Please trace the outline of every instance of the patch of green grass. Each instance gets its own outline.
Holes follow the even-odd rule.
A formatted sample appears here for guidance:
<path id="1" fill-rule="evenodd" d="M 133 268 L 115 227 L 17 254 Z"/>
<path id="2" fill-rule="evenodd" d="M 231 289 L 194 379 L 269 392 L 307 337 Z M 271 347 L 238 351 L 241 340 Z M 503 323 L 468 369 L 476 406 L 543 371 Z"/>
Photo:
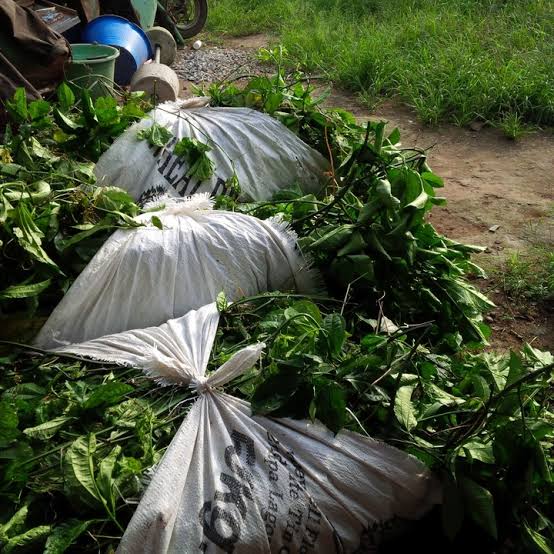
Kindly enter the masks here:
<path id="1" fill-rule="evenodd" d="M 523 4 L 516 0 L 353 0 L 253 0 L 212 0 L 209 21 L 209 30 L 236 35 L 260 32 L 276 33 L 295 63 L 301 62 L 308 69 L 325 74 L 340 85 L 357 92 L 372 105 L 381 96 L 399 96 L 414 108 L 422 120 L 432 124 L 446 121 L 461 125 L 477 119 L 501 126 L 509 136 L 518 137 L 528 124 L 546 127 L 554 125 L 554 3 L 549 0 L 528 0 Z"/>
<path id="2" fill-rule="evenodd" d="M 498 125 L 498 126 L 504 133 L 507 137 L 513 140 L 518 140 L 523 136 L 530 133 L 531 129 L 523 122 L 521 117 L 516 113 L 507 113 L 501 120 Z"/>
<path id="3" fill-rule="evenodd" d="M 233 36 L 242 36 L 264 32 L 269 33 L 278 32 L 284 25 L 286 21 L 293 18 L 295 4 L 300 4 L 299 0 L 277 0 L 273 1 L 261 0 L 239 0 L 235 3 L 231 0 L 209 0 L 209 12 L 207 26 L 209 32 Z"/>
<path id="4" fill-rule="evenodd" d="M 498 273 L 503 290 L 507 295 L 515 300 L 523 300 L 539 302 L 554 300 L 554 251 L 535 247 L 524 253 L 514 252 L 505 260 L 503 268 Z"/>

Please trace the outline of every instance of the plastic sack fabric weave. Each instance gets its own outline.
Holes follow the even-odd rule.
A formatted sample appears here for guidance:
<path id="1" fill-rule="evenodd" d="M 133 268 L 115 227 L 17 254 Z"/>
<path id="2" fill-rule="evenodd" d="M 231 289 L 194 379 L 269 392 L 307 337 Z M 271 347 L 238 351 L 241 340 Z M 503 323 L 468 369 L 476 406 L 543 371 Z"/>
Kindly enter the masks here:
<path id="1" fill-rule="evenodd" d="M 116 231 L 95 255 L 54 310 L 36 338 L 35 344 L 46 348 L 89 340 L 108 334 L 160 324 L 213 301 L 221 290 L 231 300 L 273 290 L 297 290 L 304 293 L 313 292 L 317 276 L 297 249 L 295 236 L 279 219 L 261 220 L 251 216 L 232 212 L 212 210 L 211 202 L 206 194 L 198 194 L 184 201 L 167 202 L 163 211 L 147 212 L 136 218 L 146 226 Z M 151 223 L 153 215 L 158 216 L 163 226 L 161 230 Z"/>
<path id="2" fill-rule="evenodd" d="M 123 188 L 139 203 L 145 203 L 162 194 L 180 197 L 204 191 L 214 196 L 229 192 L 229 179 L 236 175 L 241 189 L 240 200 L 269 200 L 279 190 L 297 184 L 305 192 L 318 192 L 325 185 L 328 162 L 323 156 L 306 144 L 277 120 L 267 115 L 248 108 L 208 108 L 183 109 L 179 101 L 160 104 L 148 117 L 129 128 L 100 158 L 94 171 L 99 182 Z M 192 138 L 210 146 L 212 150 L 207 154 L 214 165 L 214 174 L 208 179 L 202 181 L 189 174 L 186 160 L 175 155 L 174 150 L 177 141 L 185 137 Z M 152 146 L 144 140 L 137 140 L 137 133 L 155 122 L 172 131 L 173 137 L 163 148 Z"/>
<path id="3" fill-rule="evenodd" d="M 259 343 L 242 349 L 217 370 L 206 377 L 205 372 L 220 316 L 214 303 L 158 327 L 121 333 L 55 350 L 138 367 L 163 383 L 179 384 L 196 388 L 199 396 L 187 415 L 158 466 L 123 536 L 118 549 L 119 554 L 210 553 L 375 553 L 380 529 L 394 518 L 417 519 L 440 500 L 440 490 L 421 462 L 386 444 L 344 430 L 335 436 L 321 424 L 283 418 L 275 419 L 253 416 L 248 404 L 217 389 L 256 364 L 264 345 Z"/>

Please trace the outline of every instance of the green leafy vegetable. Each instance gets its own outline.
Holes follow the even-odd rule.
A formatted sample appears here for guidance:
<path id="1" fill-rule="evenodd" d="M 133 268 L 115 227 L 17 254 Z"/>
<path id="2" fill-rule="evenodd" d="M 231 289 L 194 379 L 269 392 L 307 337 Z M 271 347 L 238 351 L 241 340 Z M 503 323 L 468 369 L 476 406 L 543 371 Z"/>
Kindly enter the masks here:
<path id="1" fill-rule="evenodd" d="M 184 158 L 189 165 L 187 176 L 193 176 L 202 181 L 209 179 L 213 175 L 214 169 L 214 165 L 207 154 L 212 148 L 206 144 L 202 143 L 196 139 L 185 137 L 178 141 L 175 146 L 174 151 L 175 155 Z"/>
<path id="2" fill-rule="evenodd" d="M 140 140 L 146 140 L 150 145 L 160 147 L 164 147 L 169 141 L 173 135 L 170 130 L 155 122 L 150 126 L 141 130 L 137 134 L 137 138 Z"/>

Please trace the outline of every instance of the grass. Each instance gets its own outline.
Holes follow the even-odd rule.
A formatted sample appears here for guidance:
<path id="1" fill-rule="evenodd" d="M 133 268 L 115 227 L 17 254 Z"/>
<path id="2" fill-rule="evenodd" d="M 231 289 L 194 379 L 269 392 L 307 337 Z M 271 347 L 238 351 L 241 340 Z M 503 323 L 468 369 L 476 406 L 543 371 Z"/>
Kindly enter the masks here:
<path id="1" fill-rule="evenodd" d="M 554 300 L 554 252 L 541 248 L 535 247 L 523 253 L 517 252 L 512 253 L 504 262 L 504 267 L 498 273 L 502 288 L 506 295 L 516 301 L 546 302 Z"/>
<path id="2" fill-rule="evenodd" d="M 504 293 L 517 304 L 537 303 L 546 305 L 554 305 L 554 204 L 550 211 L 543 216 L 525 224 L 522 236 L 527 245 L 519 251 L 509 253 L 496 268 L 491 269 L 495 279 Z"/>
<path id="3" fill-rule="evenodd" d="M 300 63 L 309 70 L 325 73 L 330 79 L 359 94 L 370 106 L 384 97 L 398 96 L 413 107 L 426 123 L 450 122 L 463 126 L 474 120 L 481 120 L 501 128 L 514 139 L 526 132 L 526 126 L 553 127 L 554 121 L 554 2 L 548 0 L 368 0 L 211 0 L 208 29 L 216 34 L 241 35 L 262 32 L 272 33 L 287 49 L 294 63 Z"/>

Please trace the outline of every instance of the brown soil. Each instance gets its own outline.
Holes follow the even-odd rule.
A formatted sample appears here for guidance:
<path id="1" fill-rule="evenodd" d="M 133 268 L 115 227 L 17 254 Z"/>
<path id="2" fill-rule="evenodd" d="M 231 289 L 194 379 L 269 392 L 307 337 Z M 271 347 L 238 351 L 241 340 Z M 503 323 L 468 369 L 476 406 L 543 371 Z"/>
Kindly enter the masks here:
<path id="1" fill-rule="evenodd" d="M 531 342 L 536 347 L 554 350 L 554 306 L 534 305 L 506 297 L 502 292 L 495 276 L 507 254 L 514 251 L 524 251 L 536 241 L 554 248 L 554 136 L 543 133 L 534 133 L 516 141 L 508 140 L 499 130 L 477 127 L 473 130 L 450 126 L 427 127 L 419 123 L 416 116 L 410 109 L 395 101 L 385 101 L 372 113 L 350 93 L 334 89 L 327 101 L 327 107 L 339 107 L 349 110 L 361 121 L 369 119 L 386 120 L 391 128 L 400 128 L 403 146 L 417 146 L 429 150 L 429 163 L 435 172 L 444 178 L 445 184 L 442 195 L 448 199 L 448 206 L 435 208 L 430 216 L 431 221 L 439 231 L 454 239 L 487 247 L 475 260 L 493 276 L 486 280 L 476 280 L 476 284 L 484 290 L 498 306 L 486 317 L 494 332 L 490 342 L 493 348 L 519 348 L 523 342 Z M 272 42 L 266 35 L 254 35 L 249 37 L 227 38 L 217 44 L 222 48 L 251 50 L 253 55 L 258 48 Z"/>

